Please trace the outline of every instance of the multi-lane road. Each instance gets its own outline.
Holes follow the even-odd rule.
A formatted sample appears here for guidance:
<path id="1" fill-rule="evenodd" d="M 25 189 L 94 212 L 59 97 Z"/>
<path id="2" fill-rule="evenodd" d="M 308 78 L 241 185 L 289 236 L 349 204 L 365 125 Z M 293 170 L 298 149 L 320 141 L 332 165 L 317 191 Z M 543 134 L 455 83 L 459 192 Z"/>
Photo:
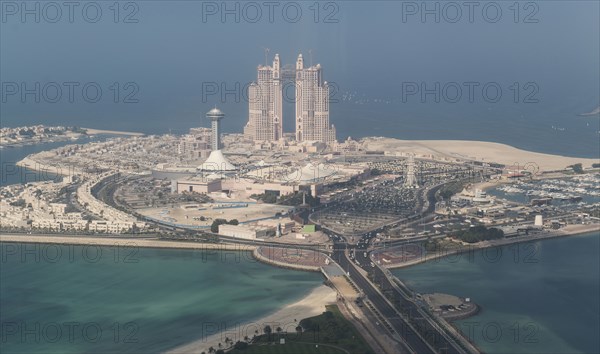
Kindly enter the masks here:
<path id="1" fill-rule="evenodd" d="M 385 289 L 396 291 L 395 304 L 390 303 L 385 297 L 374 285 L 354 264 L 347 251 L 347 243 L 335 243 L 332 259 L 340 265 L 347 273 L 349 277 L 362 292 L 365 296 L 390 324 L 395 332 L 402 338 L 406 351 L 412 353 L 437 353 L 460 354 L 469 352 L 447 334 L 443 329 L 424 314 L 417 304 L 405 297 L 405 295 L 391 284 L 381 269 L 372 266 L 368 254 L 362 250 L 355 249 L 354 260 L 363 268 L 371 273 Z"/>
<path id="2" fill-rule="evenodd" d="M 347 271 L 350 278 L 360 289 L 377 310 L 386 318 L 396 333 L 400 335 L 404 341 L 404 345 L 408 352 L 419 353 L 436 353 L 416 332 L 404 319 L 400 317 L 398 313 L 374 287 L 354 266 L 348 258 L 345 251 L 345 244 L 337 244 L 332 255 L 332 259 L 340 265 L 343 269 Z"/>
<path id="3" fill-rule="evenodd" d="M 377 235 L 373 232 L 364 234 L 357 245 L 349 245 L 343 236 L 329 231 L 330 237 L 335 242 L 331 258 L 338 263 L 365 296 L 382 316 L 386 319 L 393 329 L 402 339 L 406 352 L 415 353 L 439 353 L 458 354 L 476 352 L 473 347 L 467 345 L 444 329 L 444 325 L 438 323 L 415 302 L 409 289 L 401 289 L 397 284 L 393 284 L 381 268 L 372 262 L 368 248 L 370 241 Z M 375 281 L 381 289 L 377 289 L 375 285 L 365 274 Z M 389 301 L 383 291 L 390 295 L 393 300 Z M 414 240 L 403 240 L 403 244 Z"/>

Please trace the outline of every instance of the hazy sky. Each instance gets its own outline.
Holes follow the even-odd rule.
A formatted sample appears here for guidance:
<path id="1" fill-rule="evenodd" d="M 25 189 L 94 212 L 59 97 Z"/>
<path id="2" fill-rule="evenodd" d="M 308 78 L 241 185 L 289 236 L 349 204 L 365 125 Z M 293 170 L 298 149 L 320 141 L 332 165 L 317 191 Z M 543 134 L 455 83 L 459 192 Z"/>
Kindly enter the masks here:
<path id="1" fill-rule="evenodd" d="M 318 15 L 313 2 L 275 2 L 272 24 L 265 3 L 227 2 L 229 8 L 240 7 L 238 24 L 233 13 L 222 19 L 221 2 L 183 1 L 121 1 L 118 16 L 111 1 L 81 2 L 74 9 L 71 24 L 68 8 L 61 6 L 62 15 L 55 24 L 56 8 L 40 8 L 38 24 L 33 14 L 22 17 L 22 2 L 2 2 L 0 74 L 3 85 L 2 126 L 43 122 L 147 130 L 182 129 L 189 126 L 214 104 L 222 106 L 228 115 L 225 130 L 240 131 L 247 118 L 247 102 L 237 102 L 230 94 L 223 103 L 215 94 L 202 103 L 203 84 L 214 82 L 233 88 L 236 81 L 243 85 L 256 77 L 256 65 L 264 62 L 263 46 L 271 49 L 270 62 L 274 53 L 280 53 L 283 63 L 293 64 L 300 51 L 308 64 L 310 48 L 314 62 L 323 64 L 326 80 L 333 81 L 340 91 L 357 91 L 374 98 L 401 98 L 403 82 L 422 82 L 499 82 L 508 97 L 510 83 L 536 82 L 542 102 L 553 104 L 562 100 L 578 113 L 593 109 L 600 96 L 599 2 L 595 1 L 550 1 L 520 2 L 517 11 L 512 1 L 477 2 L 470 20 L 467 2 L 426 2 L 429 9 L 439 6 L 439 24 L 434 13 L 422 18 L 422 2 L 362 1 L 318 2 Z M 7 95 L 8 84 L 24 82 L 31 89 L 37 81 L 43 86 L 53 81 L 63 86 L 63 97 L 56 103 L 34 102 L 34 95 L 26 96 L 23 104 L 19 94 Z M 90 82 L 99 84 L 104 94 L 98 103 L 87 103 L 81 97 L 81 87 Z M 115 82 L 119 83 L 119 102 L 138 87 L 137 103 L 114 103 Z M 74 103 L 69 102 L 65 82 L 76 82 Z M 332 120 L 339 126 L 345 122 L 332 108 Z M 262 15 L 254 24 L 256 5 L 261 9 Z M 293 23 L 298 7 L 303 14 Z M 28 2 L 25 6 L 34 7 L 36 2 Z M 103 12 L 96 17 L 97 7 Z M 81 14 L 85 5 L 87 14 Z"/>

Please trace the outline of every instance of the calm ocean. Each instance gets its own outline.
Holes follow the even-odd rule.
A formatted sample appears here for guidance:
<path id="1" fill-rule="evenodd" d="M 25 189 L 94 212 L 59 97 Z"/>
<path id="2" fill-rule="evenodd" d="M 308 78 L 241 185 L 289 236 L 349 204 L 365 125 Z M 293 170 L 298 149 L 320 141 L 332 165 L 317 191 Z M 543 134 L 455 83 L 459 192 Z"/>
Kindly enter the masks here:
<path id="1" fill-rule="evenodd" d="M 228 252 L 84 246 L 66 246 L 1 243 L 2 259 L 0 265 L 0 302 L 2 310 L 2 353 L 156 353 L 197 340 L 221 330 L 231 332 L 230 337 L 247 335 L 238 327 L 241 323 L 257 319 L 303 297 L 323 281 L 322 276 L 316 273 L 285 270 L 259 263 L 247 252 Z"/>
<path id="2" fill-rule="evenodd" d="M 432 261 L 404 269 L 393 270 L 393 274 L 404 281 L 407 285 L 421 293 L 445 293 L 469 298 L 483 309 L 478 315 L 458 322 L 455 324 L 486 353 L 499 354 L 517 353 L 522 354 L 547 353 L 564 354 L 587 353 L 599 353 L 600 307 L 598 300 L 600 296 L 600 232 L 531 243 L 527 243 L 478 251 L 471 258 L 464 254 Z"/>

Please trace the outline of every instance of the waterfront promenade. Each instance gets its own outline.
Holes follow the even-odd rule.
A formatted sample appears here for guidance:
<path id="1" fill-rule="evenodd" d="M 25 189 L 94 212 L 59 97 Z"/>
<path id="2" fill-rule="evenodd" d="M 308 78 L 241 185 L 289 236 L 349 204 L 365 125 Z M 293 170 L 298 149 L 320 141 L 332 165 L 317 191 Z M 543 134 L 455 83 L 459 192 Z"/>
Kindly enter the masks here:
<path id="1" fill-rule="evenodd" d="M 423 240 L 414 240 L 408 239 L 389 248 L 376 250 L 372 251 L 373 259 L 386 268 L 390 269 L 406 267 L 449 256 L 464 253 L 473 252 L 480 249 L 505 246 L 513 244 L 538 241 L 560 237 L 565 237 L 596 232 L 600 233 L 600 224 L 588 224 L 582 225 L 573 224 L 557 230 L 545 230 L 539 233 L 533 233 L 529 235 L 504 238 L 496 240 L 484 241 L 472 244 L 456 244 L 456 247 L 441 248 L 435 252 L 426 252 L 424 248 L 419 245 Z M 437 238 L 442 238 L 447 236 L 443 235 Z"/>
<path id="2" fill-rule="evenodd" d="M 50 244 L 75 245 L 85 245 L 131 247 L 156 248 L 191 249 L 200 250 L 210 249 L 211 250 L 251 251 L 257 247 L 253 245 L 241 244 L 217 244 L 193 242 L 172 241 L 153 239 L 114 237 L 105 237 L 63 236 L 44 235 L 14 234 L 0 234 L 0 242 L 27 243 Z"/>

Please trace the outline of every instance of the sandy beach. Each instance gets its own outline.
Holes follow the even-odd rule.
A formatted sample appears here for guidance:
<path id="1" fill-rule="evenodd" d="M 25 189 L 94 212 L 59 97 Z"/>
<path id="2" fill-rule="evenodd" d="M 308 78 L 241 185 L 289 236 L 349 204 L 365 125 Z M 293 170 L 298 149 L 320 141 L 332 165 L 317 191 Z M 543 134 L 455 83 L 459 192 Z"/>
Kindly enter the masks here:
<path id="1" fill-rule="evenodd" d="M 537 165 L 540 171 L 560 170 L 572 164 L 580 163 L 585 167 L 589 167 L 594 163 L 598 163 L 599 159 L 579 158 L 569 157 L 539 153 L 519 149 L 505 144 L 479 141 L 441 140 L 402 140 L 390 138 L 365 138 L 363 144 L 371 150 L 385 151 L 391 153 L 414 153 L 418 156 L 433 155 L 454 159 L 466 159 L 487 162 L 495 162 L 509 166 L 522 165 L 533 163 Z"/>
<path id="2" fill-rule="evenodd" d="M 88 128 L 83 128 L 81 129 L 85 129 L 88 135 L 107 134 L 116 135 L 137 136 L 141 136 L 145 135 L 144 133 L 134 132 L 119 131 L 107 130 Z"/>
<path id="3" fill-rule="evenodd" d="M 272 326 L 274 334 L 277 327 L 281 327 L 284 331 L 291 332 L 295 332 L 295 328 L 302 319 L 318 315 L 325 311 L 325 306 L 336 302 L 337 293 L 334 290 L 324 285 L 321 285 L 314 289 L 304 298 L 258 320 L 239 325 L 224 332 L 211 335 L 193 342 L 174 349 L 168 352 L 175 354 L 208 352 L 208 348 L 213 347 L 217 349 L 220 342 L 225 348 L 225 337 L 230 337 L 233 341 L 242 340 L 243 342 L 245 336 L 252 338 L 257 329 L 261 335 L 263 328 L 267 325 Z"/>

